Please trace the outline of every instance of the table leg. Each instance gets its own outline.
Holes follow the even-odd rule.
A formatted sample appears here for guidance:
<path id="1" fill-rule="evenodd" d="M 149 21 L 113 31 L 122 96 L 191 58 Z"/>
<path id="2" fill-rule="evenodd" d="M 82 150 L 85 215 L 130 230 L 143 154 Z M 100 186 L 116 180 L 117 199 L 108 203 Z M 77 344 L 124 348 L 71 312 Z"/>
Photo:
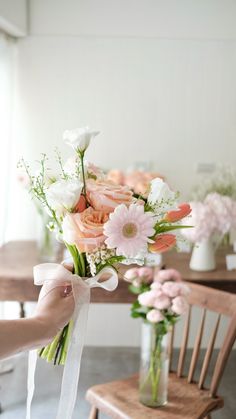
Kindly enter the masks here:
<path id="1" fill-rule="evenodd" d="M 24 303 L 22 302 L 18 303 L 20 304 L 20 318 L 25 318 L 25 312 Z"/>

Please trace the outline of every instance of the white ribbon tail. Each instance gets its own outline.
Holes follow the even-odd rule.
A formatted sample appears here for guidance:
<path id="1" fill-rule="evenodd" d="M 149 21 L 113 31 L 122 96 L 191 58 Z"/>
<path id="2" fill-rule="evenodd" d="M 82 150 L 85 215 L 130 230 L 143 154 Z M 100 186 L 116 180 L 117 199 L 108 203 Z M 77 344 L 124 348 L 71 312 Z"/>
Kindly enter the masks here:
<path id="1" fill-rule="evenodd" d="M 27 400 L 26 415 L 26 419 L 30 419 L 31 415 L 31 405 L 34 393 L 35 385 L 35 378 L 34 380 L 37 361 L 37 350 L 33 350 L 29 352 L 28 365 L 28 372 L 27 387 L 28 391 Z"/>
<path id="2" fill-rule="evenodd" d="M 71 419 L 72 417 L 77 395 L 80 371 L 82 353 L 86 334 L 88 311 L 90 300 L 90 288 L 99 287 L 109 291 L 114 291 L 118 284 L 118 276 L 116 271 L 111 267 L 105 267 L 94 277 L 86 279 L 73 274 L 61 265 L 53 263 L 45 263 L 34 267 L 34 283 L 39 286 L 48 281 L 51 287 L 61 286 L 68 282 L 72 285 L 72 289 L 75 301 L 75 308 L 72 320 L 73 324 L 72 333 L 69 344 L 64 369 L 61 388 L 61 393 L 58 411 L 56 419 Z M 34 381 L 37 359 L 37 351 L 31 351 L 29 354 L 28 386 L 27 407 L 26 419 L 30 419 L 30 414 L 35 385 Z M 44 287 L 40 294 L 39 298 L 43 298 L 47 293 L 47 287 Z M 102 282 L 98 280 L 105 275 L 107 279 Z"/>
<path id="3" fill-rule="evenodd" d="M 77 395 L 77 392 L 79 380 L 82 353 L 86 334 L 88 313 L 90 298 L 90 288 L 84 283 L 77 284 L 73 283 L 73 289 L 74 295 L 79 299 L 78 304 L 73 317 L 74 322 L 71 339 L 69 344 L 66 362 L 64 368 L 61 389 L 61 393 L 58 411 L 56 419 L 71 419 L 72 417 Z M 81 291 L 83 295 L 81 297 Z"/>

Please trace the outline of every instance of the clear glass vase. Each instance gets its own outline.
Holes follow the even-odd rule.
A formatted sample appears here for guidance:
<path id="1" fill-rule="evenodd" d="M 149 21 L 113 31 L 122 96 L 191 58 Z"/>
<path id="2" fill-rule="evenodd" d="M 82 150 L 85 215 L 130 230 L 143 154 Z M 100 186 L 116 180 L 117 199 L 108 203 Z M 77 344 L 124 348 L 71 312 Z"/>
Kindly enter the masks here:
<path id="1" fill-rule="evenodd" d="M 141 403 L 150 407 L 156 407 L 165 405 L 167 402 L 167 389 L 168 383 L 169 361 L 168 343 L 169 341 L 169 333 L 162 334 L 160 324 L 151 324 L 143 321 L 142 327 L 141 350 L 140 370 L 139 381 L 139 398 Z"/>

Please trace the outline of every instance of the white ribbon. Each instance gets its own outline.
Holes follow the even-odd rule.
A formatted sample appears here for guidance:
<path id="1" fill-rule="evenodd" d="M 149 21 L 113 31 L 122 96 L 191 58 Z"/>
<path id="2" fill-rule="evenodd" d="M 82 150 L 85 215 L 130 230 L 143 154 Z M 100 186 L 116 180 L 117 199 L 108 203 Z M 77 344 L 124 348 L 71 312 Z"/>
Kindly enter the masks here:
<path id="1" fill-rule="evenodd" d="M 50 287 L 53 280 L 56 286 L 67 283 L 71 284 L 75 302 L 75 308 L 73 316 L 73 327 L 67 354 L 62 380 L 60 400 L 56 419 L 71 419 L 73 412 L 76 400 L 80 371 L 81 359 L 86 331 L 89 304 L 90 300 L 90 288 L 100 287 L 108 291 L 112 291 L 116 289 L 118 284 L 118 276 L 116 271 L 110 267 L 106 267 L 99 272 L 96 276 L 85 279 L 73 274 L 61 265 L 54 263 L 47 263 L 34 266 L 34 281 L 35 285 L 41 285 L 50 280 Z M 34 380 L 37 360 L 37 351 L 34 350 L 29 352 L 28 371 L 28 386 L 27 406 L 26 419 L 31 419 L 31 405 L 33 397 L 35 384 Z M 101 282 L 98 281 L 105 274 L 109 278 Z M 44 295 L 40 293 L 40 299 L 45 295 L 46 291 L 44 291 Z"/>

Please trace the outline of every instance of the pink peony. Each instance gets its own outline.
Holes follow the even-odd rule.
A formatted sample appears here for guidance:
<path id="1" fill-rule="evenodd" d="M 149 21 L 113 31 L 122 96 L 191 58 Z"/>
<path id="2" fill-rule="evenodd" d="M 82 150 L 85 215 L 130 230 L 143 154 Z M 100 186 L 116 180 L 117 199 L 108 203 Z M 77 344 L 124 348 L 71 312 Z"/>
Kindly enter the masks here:
<path id="1" fill-rule="evenodd" d="M 181 275 L 178 270 L 172 269 L 162 269 L 164 270 L 159 270 L 156 274 L 154 280 L 157 281 L 163 282 L 168 281 L 176 281 L 178 282 L 182 280 Z"/>
<path id="2" fill-rule="evenodd" d="M 179 295 L 182 296 L 188 296 L 190 292 L 190 288 L 184 283 L 182 282 L 183 283 L 179 283 L 180 290 Z"/>
<path id="3" fill-rule="evenodd" d="M 155 292 L 151 290 L 152 291 L 147 291 L 143 293 L 138 296 L 138 300 L 141 305 L 148 307 L 153 307 L 156 299 L 156 294 Z"/>
<path id="4" fill-rule="evenodd" d="M 151 288 L 152 290 L 156 290 L 160 291 L 162 288 L 162 284 L 160 282 L 156 281 L 151 284 Z"/>
<path id="5" fill-rule="evenodd" d="M 153 278 L 153 269 L 150 267 L 142 267 L 138 269 L 138 274 L 140 279 L 141 277 L 142 282 L 147 284 L 152 282 Z"/>
<path id="6" fill-rule="evenodd" d="M 185 298 L 181 296 L 178 296 L 172 300 L 172 304 L 171 309 L 173 312 L 179 315 L 184 314 L 186 312 L 188 308 L 188 304 Z"/>
<path id="7" fill-rule="evenodd" d="M 160 310 L 164 309 L 168 309 L 171 305 L 171 300 L 168 296 L 161 292 L 160 292 L 158 297 L 156 297 L 156 298 L 153 305 L 155 308 Z"/>
<path id="8" fill-rule="evenodd" d="M 217 193 L 209 193 L 205 199 L 204 203 L 210 208 L 216 219 L 216 231 L 222 234 L 229 232 L 231 228 L 234 223 L 233 216 L 233 210 L 234 202 L 230 197 L 221 195 Z"/>
<path id="9" fill-rule="evenodd" d="M 181 286 L 180 288 L 180 283 L 171 281 L 167 281 L 162 285 L 162 289 L 164 293 L 168 296 L 172 298 L 177 297 L 179 294 L 180 296 L 180 292 Z"/>
<path id="10" fill-rule="evenodd" d="M 216 231 L 217 227 L 217 220 L 214 211 L 210 207 L 210 206 L 205 203 L 201 202 L 189 202 L 192 209 L 191 216 L 184 218 L 182 222 L 183 225 L 192 226 L 194 228 L 186 228 L 181 230 L 181 234 L 188 240 L 194 243 L 207 239 Z"/>
<path id="11" fill-rule="evenodd" d="M 146 317 L 149 322 L 153 323 L 157 323 L 163 320 L 164 320 L 164 316 L 163 315 L 160 311 L 156 309 L 153 309 L 148 312 Z"/>

